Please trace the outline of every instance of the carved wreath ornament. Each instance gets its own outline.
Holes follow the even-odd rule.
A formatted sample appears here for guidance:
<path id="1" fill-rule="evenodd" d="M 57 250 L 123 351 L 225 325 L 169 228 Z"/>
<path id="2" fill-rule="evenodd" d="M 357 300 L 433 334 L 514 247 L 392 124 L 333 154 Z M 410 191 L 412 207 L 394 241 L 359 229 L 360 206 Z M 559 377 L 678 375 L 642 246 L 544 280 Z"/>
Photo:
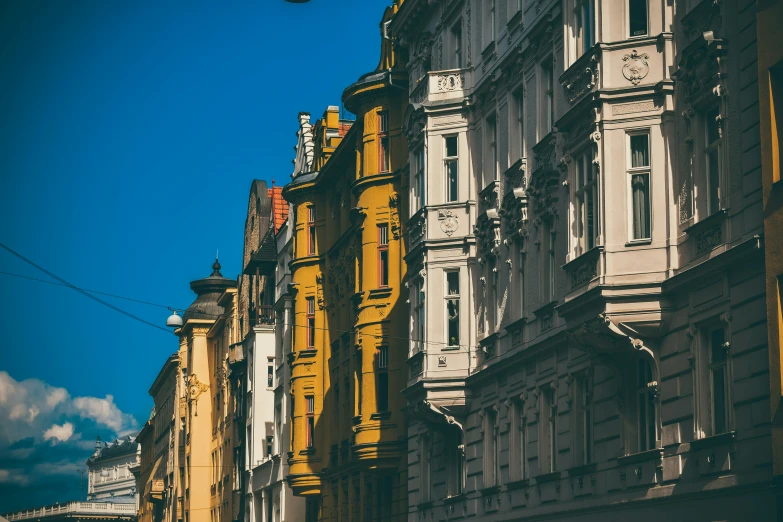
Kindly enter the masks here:
<path id="1" fill-rule="evenodd" d="M 637 85 L 646 77 L 649 72 L 649 66 L 647 60 L 649 59 L 649 55 L 645 53 L 640 54 L 634 49 L 631 53 L 623 56 L 623 61 L 626 62 L 622 69 L 622 72 L 625 78 L 630 81 L 633 85 Z"/>

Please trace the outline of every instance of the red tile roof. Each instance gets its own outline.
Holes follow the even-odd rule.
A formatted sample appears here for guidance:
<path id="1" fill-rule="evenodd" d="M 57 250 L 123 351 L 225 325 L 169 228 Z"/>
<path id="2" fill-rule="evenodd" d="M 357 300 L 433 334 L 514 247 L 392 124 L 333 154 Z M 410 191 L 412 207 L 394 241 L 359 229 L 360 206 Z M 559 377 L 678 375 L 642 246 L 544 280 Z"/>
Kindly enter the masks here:
<path id="1" fill-rule="evenodd" d="M 272 206 L 273 216 L 272 214 L 275 234 L 287 220 L 288 214 L 288 205 L 282 196 L 282 191 L 283 187 L 274 187 L 268 189 L 268 196 L 272 201 Z"/>

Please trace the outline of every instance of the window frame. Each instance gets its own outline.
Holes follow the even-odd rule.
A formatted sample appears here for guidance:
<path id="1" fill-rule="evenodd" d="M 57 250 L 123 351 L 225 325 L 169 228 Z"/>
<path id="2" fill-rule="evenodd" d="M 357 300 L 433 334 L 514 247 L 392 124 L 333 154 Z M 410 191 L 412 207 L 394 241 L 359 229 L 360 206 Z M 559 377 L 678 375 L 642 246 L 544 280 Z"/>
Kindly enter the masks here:
<path id="1" fill-rule="evenodd" d="M 525 106 L 524 99 L 525 93 L 524 88 L 521 84 L 517 89 L 513 91 L 511 95 L 515 110 L 516 116 L 514 121 L 515 129 L 514 136 L 516 144 L 518 155 L 517 159 L 526 159 L 525 112 Z"/>
<path id="2" fill-rule="evenodd" d="M 384 412 L 389 411 L 389 370 L 388 357 L 389 355 L 388 346 L 383 345 L 376 348 L 376 407 L 378 412 Z"/>
<path id="3" fill-rule="evenodd" d="M 554 85 L 554 79 L 555 75 L 553 54 L 549 54 L 538 63 L 539 80 L 538 83 L 538 92 L 540 93 L 539 104 L 540 117 L 537 124 L 538 140 L 539 142 L 554 131 L 555 106 Z"/>
<path id="4" fill-rule="evenodd" d="M 457 267 L 456 269 L 444 269 L 444 296 L 445 328 L 444 337 L 446 341 L 445 348 L 454 349 L 460 348 L 461 336 L 461 325 L 460 317 L 461 313 L 460 280 L 460 271 Z M 456 293 L 451 293 L 452 288 L 449 277 L 456 274 L 455 283 L 456 281 Z M 452 326 L 456 327 L 456 344 L 452 344 L 451 340 Z M 457 314 L 452 317 L 451 312 L 455 310 Z"/>
<path id="5" fill-rule="evenodd" d="M 424 147 L 423 145 L 413 150 L 413 164 L 414 170 L 411 194 L 411 216 L 426 205 L 426 194 L 425 190 L 426 174 L 426 156 Z"/>
<path id="6" fill-rule="evenodd" d="M 412 354 L 414 354 L 424 350 L 426 338 L 426 297 L 424 289 L 424 279 L 420 278 L 413 282 L 413 292 L 414 312 L 413 316 L 414 326 L 414 335 L 412 338 L 413 347 Z"/>
<path id="7" fill-rule="evenodd" d="M 497 112 L 493 111 L 485 118 L 485 124 L 491 132 L 485 134 L 487 137 L 488 158 L 491 162 L 490 166 L 492 173 L 492 178 L 484 180 L 483 185 L 485 187 L 489 185 L 492 181 L 499 181 L 499 169 L 498 132 L 498 116 Z"/>
<path id="8" fill-rule="evenodd" d="M 458 18 L 456 22 L 451 25 L 450 32 L 453 52 L 452 56 L 454 69 L 459 69 L 463 68 L 463 46 L 464 44 L 462 26 L 462 18 Z"/>
<path id="9" fill-rule="evenodd" d="M 389 271 L 390 267 L 389 258 L 389 223 L 382 223 L 377 226 L 378 231 L 377 258 L 377 262 L 378 288 L 389 288 Z"/>
<path id="10" fill-rule="evenodd" d="M 646 37 L 650 34 L 650 23 L 649 0 L 629 0 L 626 4 L 627 10 L 626 18 L 627 28 L 627 39 L 643 38 Z M 645 32 L 633 35 L 632 33 L 631 20 L 631 4 L 634 2 L 644 2 L 645 6 Z"/>
<path id="11" fill-rule="evenodd" d="M 715 105 L 706 110 L 702 111 L 703 137 L 702 163 L 704 171 L 704 178 L 707 189 L 706 208 L 706 215 L 709 216 L 721 210 L 723 206 L 722 201 L 723 176 L 722 153 L 722 139 L 719 120 L 721 115 L 719 106 Z M 715 201 L 713 204 L 713 182 L 711 172 L 711 161 L 710 156 L 714 153 L 717 160 L 717 191 L 714 197 Z M 712 142 L 709 141 L 710 127 L 710 118 L 712 114 L 716 114 L 714 121 L 716 137 Z"/>
<path id="12" fill-rule="evenodd" d="M 315 296 L 306 296 L 305 300 L 306 302 L 306 335 L 307 349 L 315 349 Z"/>
<path id="13" fill-rule="evenodd" d="M 707 330 L 707 353 L 708 359 L 707 364 L 710 392 L 709 400 L 710 408 L 710 423 L 712 435 L 718 435 L 730 431 L 730 389 L 731 383 L 729 377 L 729 356 L 728 343 L 726 340 L 726 328 L 721 325 L 714 325 Z M 716 373 L 719 369 L 722 374 L 722 399 L 723 405 L 722 409 L 723 425 L 720 429 L 717 424 Z M 713 345 L 713 336 L 716 332 L 720 332 L 721 341 L 718 347 Z M 714 361 L 716 347 L 722 353 L 723 359 L 719 361 Z"/>
<path id="14" fill-rule="evenodd" d="M 307 209 L 307 219 L 308 249 L 307 251 L 309 256 L 316 255 L 316 209 L 315 205 L 310 205 L 306 207 Z"/>
<path id="15" fill-rule="evenodd" d="M 595 45 L 596 39 L 595 30 L 596 26 L 595 21 L 595 0 L 575 0 L 573 6 L 574 31 L 573 35 L 575 46 L 575 57 L 574 61 L 588 52 Z M 584 34 L 587 27 L 587 38 Z"/>
<path id="16" fill-rule="evenodd" d="M 305 401 L 306 409 L 305 413 L 306 425 L 306 431 L 305 436 L 306 448 L 314 448 L 314 415 L 314 395 L 305 395 Z"/>
<path id="17" fill-rule="evenodd" d="M 648 243 L 652 241 L 653 216 L 652 180 L 653 160 L 651 142 L 651 133 L 649 128 L 630 130 L 626 132 L 626 172 L 627 202 L 628 244 L 641 243 Z M 647 176 L 647 182 L 646 186 L 647 190 L 646 201 L 647 209 L 647 237 L 635 238 L 634 219 L 635 211 L 633 190 L 634 176 Z M 633 137 L 643 135 L 647 137 L 647 160 L 648 165 L 640 167 L 633 167 L 631 142 Z"/>
<path id="18" fill-rule="evenodd" d="M 457 134 L 443 135 L 443 156 L 445 180 L 445 201 L 448 203 L 457 202 L 459 198 L 459 140 Z M 449 155 L 448 139 L 454 139 L 456 155 Z M 451 171 L 451 165 L 454 165 L 454 172 Z"/>
<path id="19" fill-rule="evenodd" d="M 660 439 L 660 430 L 658 421 L 659 411 L 659 406 L 657 398 L 657 393 L 658 382 L 656 376 L 656 367 L 652 358 L 649 354 L 641 354 L 636 361 L 636 383 L 634 395 L 636 435 L 636 452 L 642 452 L 658 448 Z M 652 438 L 649 430 L 652 424 Z M 647 405 L 644 409 L 640 406 L 643 404 Z M 641 376 L 643 371 L 645 376 Z"/>
<path id="20" fill-rule="evenodd" d="M 576 236 L 574 255 L 578 257 L 598 245 L 599 231 L 599 207 L 598 200 L 599 196 L 598 173 L 593 162 L 593 151 L 592 146 L 588 146 L 575 155 L 574 168 L 574 189 L 573 196 L 574 206 L 573 211 Z M 592 202 L 592 216 L 589 215 L 588 195 Z M 592 232 L 589 226 L 589 217 L 592 217 Z"/>
<path id="21" fill-rule="evenodd" d="M 378 162 L 379 173 L 383 173 L 390 172 L 391 167 L 390 156 L 389 129 L 389 112 L 385 110 L 378 111 L 378 131 L 377 136 L 378 140 L 378 144 L 379 164 Z"/>

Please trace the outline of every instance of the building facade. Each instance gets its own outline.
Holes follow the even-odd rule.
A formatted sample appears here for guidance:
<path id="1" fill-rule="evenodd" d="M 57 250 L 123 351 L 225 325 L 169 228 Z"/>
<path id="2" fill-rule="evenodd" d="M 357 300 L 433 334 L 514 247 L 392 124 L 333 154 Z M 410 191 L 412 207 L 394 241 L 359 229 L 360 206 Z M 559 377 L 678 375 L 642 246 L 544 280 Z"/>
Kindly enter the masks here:
<path id="1" fill-rule="evenodd" d="M 137 501 L 136 483 L 131 470 L 133 466 L 138 465 L 141 457 L 141 448 L 135 437 L 129 435 L 111 442 L 102 444 L 99 436 L 96 440 L 95 450 L 92 456 L 86 462 L 88 470 L 88 483 L 87 500 L 95 502 L 103 502 L 136 505 Z"/>
<path id="2" fill-rule="evenodd" d="M 765 309 L 762 189 L 759 146 L 755 2 L 749 1 L 566 0 L 554 1 L 459 0 L 444 2 L 404 0 L 387 29 L 408 53 L 409 101 L 404 124 L 410 152 L 407 274 L 410 308 L 407 388 L 409 520 L 478 518 L 490 521 L 542 516 L 550 520 L 625 518 L 657 520 L 663 509 L 683 520 L 775 520 L 771 462 L 772 443 L 767 391 L 770 376 Z"/>
<path id="3" fill-rule="evenodd" d="M 405 272 L 404 225 L 402 219 L 407 206 L 401 172 L 407 161 L 407 149 L 402 131 L 407 75 L 399 66 L 391 40 L 383 38 L 379 67 L 344 90 L 343 103 L 357 117 L 354 123 L 339 120 L 339 109 L 331 106 L 311 129 L 301 125 L 299 133 L 313 132 L 312 161 L 307 144 L 298 146 L 295 167 L 312 164 L 310 171 L 299 168 L 282 193 L 292 205 L 293 245 L 290 290 L 293 308 L 290 388 L 292 411 L 288 482 L 295 494 L 307 498 L 305 520 L 407 520 L 407 465 L 404 405 L 399 390 L 403 389 L 407 342 L 403 334 L 408 314 L 401 280 Z M 384 29 L 398 7 L 387 8 L 380 26 Z"/>
<path id="4" fill-rule="evenodd" d="M 783 388 L 783 354 L 781 350 L 781 336 L 783 332 L 783 313 L 781 309 L 781 277 L 783 273 L 783 186 L 781 182 L 781 140 L 783 136 L 783 51 L 777 37 L 777 31 L 783 22 L 783 2 L 758 0 L 757 12 L 760 126 L 761 142 L 761 157 L 764 205 L 764 227 L 766 282 L 771 396 L 770 401 L 773 430 L 773 461 L 775 475 L 783 474 Z"/>

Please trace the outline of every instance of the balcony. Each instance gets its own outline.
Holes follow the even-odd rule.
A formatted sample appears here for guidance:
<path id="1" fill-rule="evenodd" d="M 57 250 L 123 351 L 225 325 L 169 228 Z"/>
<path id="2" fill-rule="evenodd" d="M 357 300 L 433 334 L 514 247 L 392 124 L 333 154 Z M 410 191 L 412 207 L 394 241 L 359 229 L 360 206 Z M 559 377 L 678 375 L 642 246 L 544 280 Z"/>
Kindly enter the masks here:
<path id="1" fill-rule="evenodd" d="M 261 325 L 275 325 L 275 316 L 272 306 L 258 306 L 256 310 L 251 309 L 250 314 L 250 326 L 253 327 Z"/>
<path id="2" fill-rule="evenodd" d="M 136 517 L 136 504 L 121 504 L 97 502 L 69 502 L 66 504 L 61 504 L 13 513 L 5 515 L 9 522 L 15 522 L 20 520 L 37 519 L 48 517 L 77 518 L 94 518 L 96 515 L 100 517 L 111 516 L 131 519 Z"/>
<path id="3" fill-rule="evenodd" d="M 566 96 L 570 105 L 574 105 L 589 93 L 593 92 L 599 88 L 600 77 L 599 70 L 601 55 L 601 49 L 597 44 L 580 57 L 560 76 L 559 81 L 564 88 Z"/>
<path id="4" fill-rule="evenodd" d="M 472 88 L 472 70 L 467 68 L 438 71 L 430 71 L 418 81 L 418 85 L 413 90 L 410 95 L 411 104 L 419 105 L 426 103 L 455 101 L 459 102 L 469 95 Z"/>

